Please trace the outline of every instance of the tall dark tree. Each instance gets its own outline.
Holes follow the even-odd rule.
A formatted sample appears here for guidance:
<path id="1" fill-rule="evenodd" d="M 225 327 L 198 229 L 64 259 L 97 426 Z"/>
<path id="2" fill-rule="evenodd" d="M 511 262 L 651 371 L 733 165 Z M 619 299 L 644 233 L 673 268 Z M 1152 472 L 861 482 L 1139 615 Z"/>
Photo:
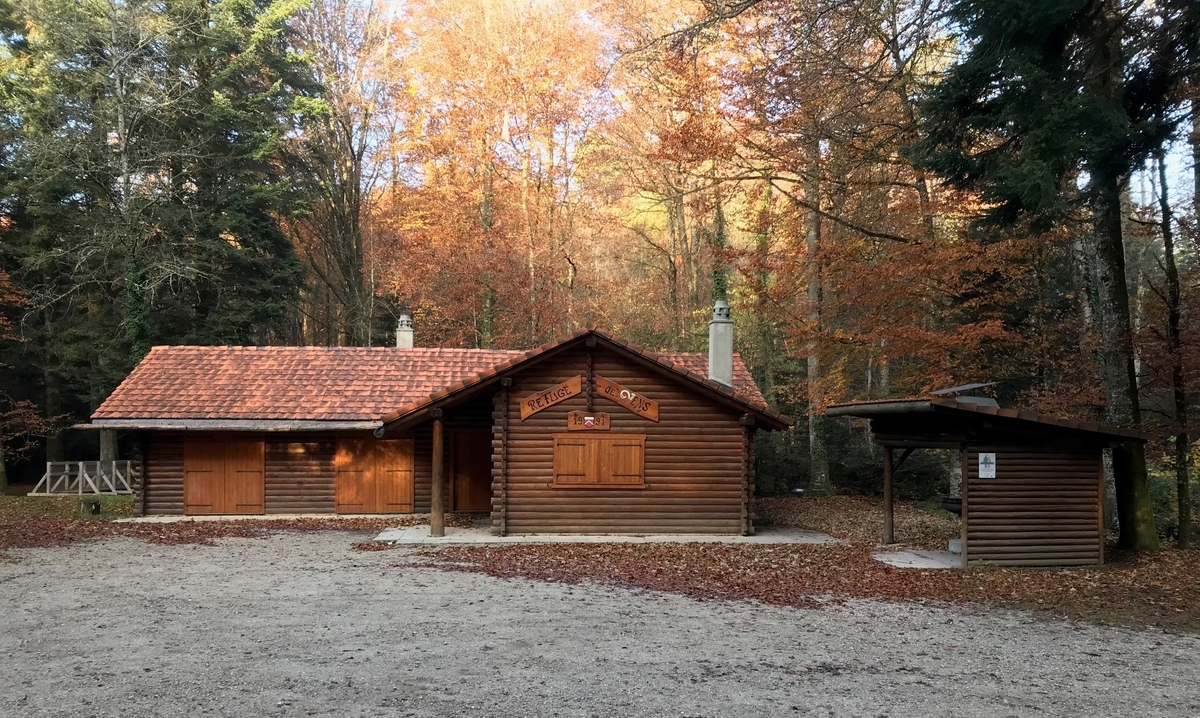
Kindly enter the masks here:
<path id="1" fill-rule="evenodd" d="M 1099 278 L 1099 305 L 1108 420 L 1137 427 L 1141 421 L 1122 228 L 1121 193 L 1128 176 L 1170 138 L 1175 123 L 1170 112 L 1181 66 L 1163 54 L 1163 35 L 1177 28 L 1143 18 L 1145 7 L 1126 6 L 1119 0 L 964 0 L 953 5 L 950 13 L 963 32 L 965 53 L 930 90 L 925 101 L 925 137 L 912 151 L 919 164 L 944 176 L 957 187 L 978 192 L 988 207 L 984 222 L 1036 231 L 1080 220 L 1090 225 Z M 1151 549 L 1158 544 L 1147 481 L 1144 446 L 1132 442 L 1113 449 L 1122 548 Z"/>
<path id="2" fill-rule="evenodd" d="M 16 0 L 1 6 L 4 52 L 0 59 L 0 100 L 6 125 L 0 193 L 3 202 L 4 264 L 29 300 L 17 328 L 26 340 L 22 356 L 42 385 L 45 413 L 87 413 L 155 343 L 268 343 L 286 340 L 301 268 L 280 222 L 300 209 L 303 200 L 282 172 L 280 144 L 304 121 L 313 89 L 308 64 L 292 50 L 287 21 L 305 3 L 301 0 Z"/>

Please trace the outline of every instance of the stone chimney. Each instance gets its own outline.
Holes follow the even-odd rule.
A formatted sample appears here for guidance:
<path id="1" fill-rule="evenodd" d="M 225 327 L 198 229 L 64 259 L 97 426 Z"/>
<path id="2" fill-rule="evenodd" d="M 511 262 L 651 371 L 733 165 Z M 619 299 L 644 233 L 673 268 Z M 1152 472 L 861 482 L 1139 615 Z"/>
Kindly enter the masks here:
<path id="1" fill-rule="evenodd" d="M 414 337 L 413 322 L 411 316 L 407 313 L 399 315 L 396 331 L 396 347 L 400 349 L 410 349 L 414 347 Z"/>
<path id="2" fill-rule="evenodd" d="M 713 317 L 709 324 L 709 345 L 708 378 L 731 388 L 733 384 L 733 363 L 734 327 L 728 303 L 724 300 L 717 300 L 714 306 Z"/>

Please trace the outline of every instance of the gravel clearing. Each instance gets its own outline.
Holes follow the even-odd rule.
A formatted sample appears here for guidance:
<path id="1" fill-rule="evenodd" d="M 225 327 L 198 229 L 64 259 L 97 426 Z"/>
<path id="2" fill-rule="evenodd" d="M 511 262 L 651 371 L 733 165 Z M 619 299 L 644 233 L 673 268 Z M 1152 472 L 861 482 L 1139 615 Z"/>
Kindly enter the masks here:
<path id="1" fill-rule="evenodd" d="M 1014 611 L 972 611 L 860 601 L 820 610 L 781 608 L 596 587 L 549 584 L 406 566 L 405 551 L 355 552 L 349 548 L 367 536 L 358 532 L 277 533 L 264 539 L 225 539 L 216 546 L 150 544 L 112 538 L 65 548 L 15 550 L 0 568 L 0 655 L 4 656 L 5 689 L 0 692 L 0 716 L 784 716 L 1200 716 L 1200 639 L 1193 636 L 1105 628 L 1036 618 Z"/>

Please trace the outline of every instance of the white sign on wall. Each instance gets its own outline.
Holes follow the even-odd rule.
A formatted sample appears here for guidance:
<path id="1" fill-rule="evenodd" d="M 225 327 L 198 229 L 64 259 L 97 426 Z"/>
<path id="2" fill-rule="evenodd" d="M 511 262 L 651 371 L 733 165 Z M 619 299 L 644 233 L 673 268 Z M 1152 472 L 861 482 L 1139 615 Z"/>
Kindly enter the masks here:
<path id="1" fill-rule="evenodd" d="M 987 453 L 981 452 L 978 456 L 978 477 L 982 479 L 992 479 L 996 478 L 996 453 Z"/>

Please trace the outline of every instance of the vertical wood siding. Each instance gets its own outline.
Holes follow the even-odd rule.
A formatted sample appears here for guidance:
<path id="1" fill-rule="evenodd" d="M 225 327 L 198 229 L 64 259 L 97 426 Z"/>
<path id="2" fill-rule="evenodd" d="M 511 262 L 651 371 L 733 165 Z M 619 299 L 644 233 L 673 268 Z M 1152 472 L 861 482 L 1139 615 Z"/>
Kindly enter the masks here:
<path id="1" fill-rule="evenodd" d="M 996 450 L 996 479 L 979 479 L 978 453 L 992 451 L 986 447 L 968 451 L 965 463 L 964 527 L 966 559 L 969 563 L 985 562 L 1001 565 L 1088 565 L 1102 563 L 1102 534 L 1101 451 L 1063 452 Z"/>
<path id="2" fill-rule="evenodd" d="M 183 479 L 184 471 L 184 442 L 182 433 L 147 432 L 144 443 L 145 495 L 146 514 L 180 515 L 184 513 Z"/>
<path id="3" fill-rule="evenodd" d="M 336 444 L 335 434 L 267 434 L 265 446 L 265 473 L 266 513 L 332 513 L 335 509 L 335 482 L 334 459 Z"/>
<path id="4" fill-rule="evenodd" d="M 565 432 L 568 412 L 586 409 L 586 392 L 520 421 L 520 399 L 586 372 L 586 351 L 580 347 L 514 376 L 508 402 L 508 456 L 500 456 L 500 431 L 495 435 L 493 465 L 495 475 L 493 525 L 499 529 L 500 470 L 503 465 L 507 474 L 506 531 L 512 533 L 582 532 L 597 533 L 659 532 L 664 533 L 741 533 L 746 530 L 745 427 L 740 424 L 740 414 L 700 396 L 682 384 L 600 348 L 594 350 L 594 372 L 660 404 L 660 423 L 652 422 L 597 396 L 592 410 L 610 413 L 613 433 L 645 434 L 645 488 L 630 489 L 612 488 L 556 488 L 552 485 L 554 433 Z"/>

